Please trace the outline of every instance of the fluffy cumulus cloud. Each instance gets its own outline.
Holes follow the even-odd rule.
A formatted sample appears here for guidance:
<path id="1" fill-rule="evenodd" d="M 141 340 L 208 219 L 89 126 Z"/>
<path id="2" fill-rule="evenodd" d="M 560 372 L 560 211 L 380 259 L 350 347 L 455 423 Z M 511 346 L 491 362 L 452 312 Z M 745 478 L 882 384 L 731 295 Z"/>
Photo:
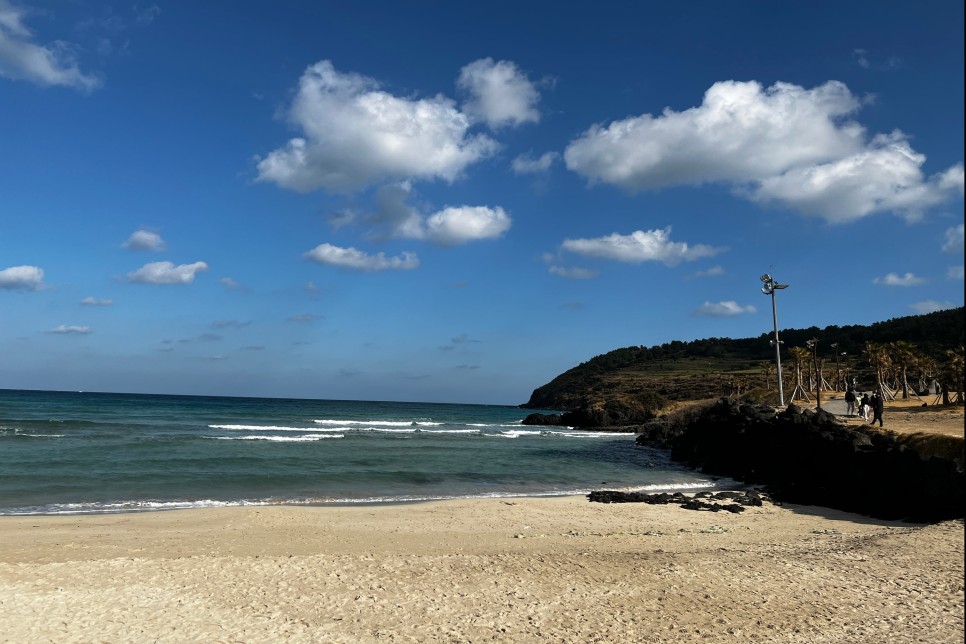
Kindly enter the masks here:
<path id="1" fill-rule="evenodd" d="M 426 239 L 437 244 L 447 246 L 463 244 L 477 240 L 496 239 L 502 236 L 511 226 L 511 219 L 502 208 L 462 206 L 446 208 L 426 218 L 423 235 Z"/>
<path id="2" fill-rule="evenodd" d="M 129 282 L 149 284 L 189 284 L 193 282 L 197 273 L 208 270 L 208 266 L 205 262 L 201 261 L 190 264 L 175 265 L 169 261 L 147 263 L 136 271 L 128 273 L 127 278 Z"/>
<path id="3" fill-rule="evenodd" d="M 7 290 L 19 290 L 34 291 L 42 289 L 44 286 L 43 281 L 44 273 L 43 269 L 35 266 L 25 265 L 15 266 L 0 270 L 0 289 Z"/>
<path id="4" fill-rule="evenodd" d="M 447 207 L 429 215 L 424 215 L 407 203 L 412 193 L 410 182 L 400 182 L 380 187 L 375 194 L 376 209 L 372 212 L 363 214 L 355 213 L 348 219 L 344 213 L 337 213 L 329 221 L 337 228 L 352 223 L 370 226 L 369 237 L 377 239 L 405 238 L 424 240 L 440 246 L 455 246 L 475 241 L 497 239 L 509 230 L 513 221 L 502 207 L 476 206 L 463 205 Z"/>
<path id="5" fill-rule="evenodd" d="M 910 272 L 908 272 L 901 276 L 896 273 L 889 273 L 882 277 L 877 277 L 872 281 L 876 284 L 880 284 L 888 286 L 899 286 L 904 287 L 920 285 L 926 281 L 922 278 L 917 276 Z"/>
<path id="6" fill-rule="evenodd" d="M 962 163 L 927 179 L 920 170 L 926 158 L 912 150 L 901 131 L 869 138 L 864 128 L 852 118 L 863 104 L 845 85 L 834 80 L 809 90 L 786 82 L 766 88 L 756 82 L 718 81 L 706 92 L 701 105 L 679 112 L 667 108 L 658 116 L 647 114 L 593 127 L 568 145 L 564 157 L 567 167 L 594 182 L 606 182 L 633 191 L 716 182 L 732 185 L 736 192 L 759 202 L 777 202 L 834 223 L 854 220 L 876 212 L 894 211 L 913 219 L 924 209 L 963 193 L 963 168 Z"/>
<path id="7" fill-rule="evenodd" d="M 419 267 L 419 261 L 416 255 L 408 252 L 396 257 L 388 257 L 382 252 L 372 255 L 351 247 L 345 248 L 323 243 L 305 254 L 306 257 L 321 264 L 363 271 L 402 270 L 411 270 Z"/>
<path id="8" fill-rule="evenodd" d="M 469 96 L 463 107 L 464 112 L 475 120 L 485 122 L 490 128 L 495 128 L 540 122 L 540 112 L 535 108 L 540 98 L 540 94 L 524 73 L 520 71 L 514 63 L 509 61 L 494 62 L 492 58 L 485 58 L 473 62 L 463 67 L 457 81 L 457 86 Z"/>
<path id="9" fill-rule="evenodd" d="M 565 239 L 561 249 L 585 256 L 614 260 L 631 263 L 639 263 L 649 261 L 658 261 L 672 267 L 683 261 L 691 261 L 705 257 L 712 257 L 725 249 L 699 244 L 692 246 L 684 242 L 673 242 L 670 238 L 671 227 L 646 231 L 636 231 L 627 236 L 616 233 L 603 237 L 584 239 Z"/>
<path id="10" fill-rule="evenodd" d="M 347 193 L 386 179 L 454 180 L 470 165 L 492 154 L 497 148 L 496 142 L 482 134 L 470 135 L 471 119 L 457 108 L 452 100 L 440 95 L 424 99 L 402 98 L 381 90 L 375 80 L 356 74 L 338 72 L 330 61 L 321 61 L 309 67 L 300 79 L 298 91 L 288 112 L 288 119 L 303 133 L 258 161 L 258 179 L 306 193 L 321 188 L 329 191 Z"/>
<path id="11" fill-rule="evenodd" d="M 37 44 L 33 34 L 24 24 L 25 10 L 13 5 L 6 0 L 0 0 L 0 76 L 14 80 L 22 80 L 43 86 L 64 86 L 87 92 L 94 89 L 100 85 L 100 80 L 94 76 L 81 71 L 73 55 L 71 46 L 64 42 L 57 42 L 46 45 Z"/>
<path id="12" fill-rule="evenodd" d="M 164 250 L 166 247 L 164 241 L 158 233 L 142 229 L 134 232 L 129 237 L 122 245 L 123 248 L 134 251 L 145 251 L 156 252 Z"/>
<path id="13" fill-rule="evenodd" d="M 745 314 L 756 313 L 757 309 L 752 305 L 743 306 L 734 301 L 724 301 L 713 303 L 706 300 L 702 305 L 695 310 L 694 314 L 700 316 L 723 317 L 730 317 Z"/>

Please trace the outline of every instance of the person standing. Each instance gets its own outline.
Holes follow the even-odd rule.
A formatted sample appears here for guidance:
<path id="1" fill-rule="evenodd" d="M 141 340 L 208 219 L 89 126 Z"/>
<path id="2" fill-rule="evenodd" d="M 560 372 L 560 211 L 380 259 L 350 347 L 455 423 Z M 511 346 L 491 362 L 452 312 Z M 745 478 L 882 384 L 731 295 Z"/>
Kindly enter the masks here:
<path id="1" fill-rule="evenodd" d="M 859 405 L 860 414 L 867 423 L 869 419 L 869 415 L 871 400 L 867 393 L 863 393 Z"/>
<path id="2" fill-rule="evenodd" d="M 878 420 L 880 427 L 883 427 L 884 400 L 877 389 L 873 394 L 871 400 L 871 405 L 873 414 L 872 425 Z"/>

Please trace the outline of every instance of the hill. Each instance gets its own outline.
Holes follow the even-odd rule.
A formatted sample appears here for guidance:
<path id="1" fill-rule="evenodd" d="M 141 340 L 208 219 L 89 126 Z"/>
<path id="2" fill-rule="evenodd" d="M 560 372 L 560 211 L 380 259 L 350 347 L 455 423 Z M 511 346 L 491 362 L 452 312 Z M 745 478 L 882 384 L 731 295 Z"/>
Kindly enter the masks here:
<path id="1" fill-rule="evenodd" d="M 774 373 L 769 371 L 774 365 L 774 349 L 768 344 L 773 334 L 763 333 L 760 337 L 743 339 L 711 338 L 686 342 L 676 341 L 654 347 L 634 346 L 617 349 L 595 357 L 567 371 L 534 390 L 528 402 L 520 407 L 531 409 L 574 410 L 585 408 L 608 408 L 617 420 L 627 420 L 659 410 L 670 402 L 712 398 L 755 392 L 763 400 L 774 387 Z M 825 368 L 834 370 L 837 353 L 840 368 L 859 378 L 860 386 L 870 389 L 871 369 L 862 355 L 866 342 L 884 344 L 898 341 L 912 343 L 918 353 L 940 362 L 946 361 L 946 351 L 960 348 L 964 342 L 964 308 L 904 317 L 867 325 L 831 326 L 821 329 L 816 327 L 780 330 L 783 373 L 787 379 L 795 372 L 788 349 L 806 346 L 806 340 L 818 339 L 818 357 L 825 360 Z"/>

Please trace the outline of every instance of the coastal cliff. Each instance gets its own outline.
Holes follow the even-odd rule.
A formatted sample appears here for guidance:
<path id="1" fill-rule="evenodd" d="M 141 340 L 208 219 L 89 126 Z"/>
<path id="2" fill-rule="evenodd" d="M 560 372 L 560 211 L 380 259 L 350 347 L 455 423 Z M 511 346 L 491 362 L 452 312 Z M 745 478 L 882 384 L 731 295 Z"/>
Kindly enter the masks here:
<path id="1" fill-rule="evenodd" d="M 772 408 L 722 399 L 713 404 L 692 409 L 676 417 L 659 417 L 639 428 L 638 445 L 670 449 L 672 459 L 709 474 L 725 476 L 751 484 L 765 485 L 774 498 L 793 503 L 823 506 L 880 518 L 931 522 L 963 517 L 966 506 L 966 486 L 964 482 L 964 446 L 962 437 L 917 434 L 902 435 L 865 426 L 847 426 L 825 411 L 802 410 L 793 405 L 778 413 Z"/>

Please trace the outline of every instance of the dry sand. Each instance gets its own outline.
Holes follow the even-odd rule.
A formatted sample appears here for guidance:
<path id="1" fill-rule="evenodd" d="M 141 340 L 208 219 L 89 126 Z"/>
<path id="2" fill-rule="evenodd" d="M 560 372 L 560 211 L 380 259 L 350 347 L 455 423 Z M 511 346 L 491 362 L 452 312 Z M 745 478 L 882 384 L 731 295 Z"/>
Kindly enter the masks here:
<path id="1" fill-rule="evenodd" d="M 740 514 L 697 512 L 670 506 L 593 504 L 581 497 L 473 500 L 374 507 L 258 507 L 73 517 L 7 517 L 0 520 L 0 642 L 361 642 L 384 641 L 620 642 L 743 641 L 808 642 L 961 642 L 963 638 L 963 522 L 957 521 L 927 526 L 880 521 L 816 507 L 767 505 Z"/>
<path id="2" fill-rule="evenodd" d="M 960 520 L 927 526 L 877 520 L 817 507 L 767 504 L 740 514 L 697 512 L 671 506 L 591 504 L 584 497 L 468 500 L 393 506 L 232 508 L 115 515 L 0 518 L 0 642 L 486 642 L 929 642 L 964 641 L 964 524 Z M 897 431 L 918 431 L 925 426 L 962 437 L 963 409 L 906 410 L 897 405 L 886 411 L 886 424 Z"/>

